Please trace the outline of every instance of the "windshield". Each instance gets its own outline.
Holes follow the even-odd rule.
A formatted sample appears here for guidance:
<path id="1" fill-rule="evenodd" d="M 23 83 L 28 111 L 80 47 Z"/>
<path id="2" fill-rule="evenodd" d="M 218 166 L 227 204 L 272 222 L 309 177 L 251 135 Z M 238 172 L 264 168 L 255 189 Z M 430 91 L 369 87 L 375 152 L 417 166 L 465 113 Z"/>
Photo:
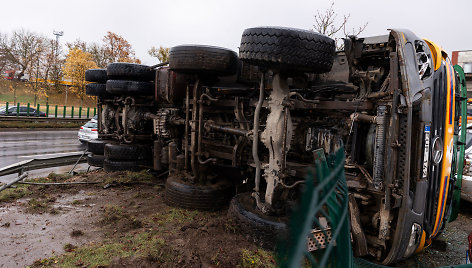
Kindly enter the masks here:
<path id="1" fill-rule="evenodd" d="M 88 122 L 82 127 L 89 128 L 97 128 L 97 123 L 95 122 Z"/>

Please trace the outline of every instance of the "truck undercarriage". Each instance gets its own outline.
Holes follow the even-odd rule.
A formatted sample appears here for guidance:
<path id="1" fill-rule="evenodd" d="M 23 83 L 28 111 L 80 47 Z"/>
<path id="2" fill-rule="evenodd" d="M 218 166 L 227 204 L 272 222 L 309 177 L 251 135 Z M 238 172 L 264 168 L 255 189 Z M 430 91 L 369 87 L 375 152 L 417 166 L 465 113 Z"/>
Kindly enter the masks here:
<path id="1" fill-rule="evenodd" d="M 316 33 L 284 28 L 253 28 L 244 31 L 239 55 L 226 49 L 202 46 L 179 46 L 172 49 L 168 66 L 160 66 L 155 71 L 154 88 L 134 94 L 110 90 L 107 80 L 107 92 L 116 94 L 99 96 L 100 137 L 127 145 L 146 144 L 152 149 L 153 158 L 141 163 L 159 171 L 169 170 L 167 197 L 168 204 L 192 208 L 217 209 L 226 204 L 235 193 L 243 193 L 247 210 L 261 218 L 274 223 L 274 234 L 284 228 L 287 218 L 299 199 L 308 170 L 313 167 L 316 154 L 332 154 L 338 150 L 344 150 L 346 155 L 345 171 L 349 194 L 349 209 L 354 253 L 358 256 L 370 256 L 378 262 L 390 263 L 409 256 L 417 249 L 423 231 L 433 232 L 423 225 L 425 205 L 439 206 L 425 199 L 427 183 L 422 169 L 428 169 L 430 141 L 429 133 L 422 131 L 428 123 L 425 101 L 431 102 L 431 93 L 424 94 L 425 86 L 412 84 L 412 76 L 426 84 L 433 75 L 431 54 L 426 43 L 415 40 L 412 59 L 403 49 L 402 32 L 394 31 L 389 35 L 360 39 L 353 37 L 345 40 L 345 51 L 335 53 L 333 40 Z M 187 190 L 188 187 L 201 194 L 196 201 Z"/>

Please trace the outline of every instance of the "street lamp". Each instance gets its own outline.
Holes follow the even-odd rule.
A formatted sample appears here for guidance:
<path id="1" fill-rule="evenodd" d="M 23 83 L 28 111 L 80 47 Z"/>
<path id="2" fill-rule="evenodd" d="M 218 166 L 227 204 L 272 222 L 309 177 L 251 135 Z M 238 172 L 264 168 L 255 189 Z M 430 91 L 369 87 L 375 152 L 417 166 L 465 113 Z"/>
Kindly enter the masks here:
<path id="1" fill-rule="evenodd" d="M 42 50 L 39 46 L 37 49 L 36 47 L 37 61 L 37 68 L 36 77 L 35 90 L 34 103 L 34 107 L 36 107 L 38 91 L 38 86 L 39 68 L 40 58 Z"/>
<path id="2" fill-rule="evenodd" d="M 55 73 L 57 76 L 55 80 L 55 81 L 56 91 L 57 89 L 57 81 L 59 80 L 57 64 L 58 53 L 59 43 L 59 37 L 63 36 L 64 34 L 64 32 L 62 31 L 58 31 L 54 30 L 53 33 L 56 37 L 55 56 L 54 63 L 55 69 Z M 68 91 L 66 86 L 65 93 L 65 105 L 67 105 L 67 99 Z"/>

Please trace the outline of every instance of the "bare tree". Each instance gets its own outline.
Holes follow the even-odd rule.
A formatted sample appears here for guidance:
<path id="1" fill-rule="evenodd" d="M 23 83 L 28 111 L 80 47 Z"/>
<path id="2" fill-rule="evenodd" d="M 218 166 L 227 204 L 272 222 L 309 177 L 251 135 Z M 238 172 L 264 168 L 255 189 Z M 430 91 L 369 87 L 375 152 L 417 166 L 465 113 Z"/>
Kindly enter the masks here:
<path id="1" fill-rule="evenodd" d="M 62 61 L 58 56 L 56 52 L 56 40 L 52 39 L 48 39 L 46 43 L 45 49 L 42 54 L 41 66 L 39 76 L 44 79 L 44 83 L 41 84 L 39 90 L 37 89 L 39 95 L 46 96 L 46 101 L 48 104 L 49 100 L 48 96 L 50 89 L 50 84 L 48 80 L 59 81 L 62 76 L 61 65 L 62 65 Z"/>
<path id="2" fill-rule="evenodd" d="M 40 56 L 40 54 L 44 48 L 45 44 L 45 38 L 41 35 L 31 32 L 23 30 L 14 31 L 11 37 L 6 36 L 0 40 L 0 49 L 4 58 L 10 62 L 10 64 L 14 65 L 18 67 L 20 72 L 18 73 L 17 78 L 19 79 L 24 76 L 25 72 L 31 72 L 31 68 L 33 68 L 34 63 Z"/>
<path id="3" fill-rule="evenodd" d="M 107 60 L 107 56 L 105 48 L 94 42 L 89 45 L 86 51 L 87 52 L 91 54 L 94 62 L 96 63 L 99 68 L 106 68 L 108 63 Z"/>
<path id="4" fill-rule="evenodd" d="M 334 38 L 338 50 L 344 49 L 344 45 L 341 39 L 353 35 L 357 36 L 365 30 L 368 24 L 367 21 L 364 25 L 357 27 L 353 27 L 349 31 L 347 25 L 350 18 L 350 14 L 344 15 L 341 20 L 338 19 L 338 15 L 334 8 L 334 2 L 332 2 L 329 8 L 321 11 L 319 9 L 314 16 L 313 30 L 330 37 Z"/>
<path id="5" fill-rule="evenodd" d="M 0 73 L 4 73 L 3 72 L 8 66 L 9 61 L 7 59 L 5 53 L 3 53 L 3 51 L 0 47 Z M 3 40 L 6 38 L 6 35 L 0 33 L 0 44 L 4 42 Z"/>

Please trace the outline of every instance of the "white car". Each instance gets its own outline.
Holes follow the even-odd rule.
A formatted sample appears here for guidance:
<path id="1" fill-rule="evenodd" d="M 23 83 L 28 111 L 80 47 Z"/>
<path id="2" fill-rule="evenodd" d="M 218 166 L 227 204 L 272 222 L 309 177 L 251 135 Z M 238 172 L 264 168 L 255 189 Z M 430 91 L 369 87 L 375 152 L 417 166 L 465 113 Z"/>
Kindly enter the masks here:
<path id="1" fill-rule="evenodd" d="M 465 159 L 462 182 L 461 197 L 464 200 L 468 200 L 466 201 L 472 202 L 472 174 L 471 170 L 472 160 L 472 124 L 468 124 L 467 126 L 466 135 L 465 156 L 464 154 Z"/>
<path id="2" fill-rule="evenodd" d="M 81 143 L 85 143 L 90 140 L 98 139 L 98 125 L 97 120 L 91 119 L 93 120 L 91 120 L 81 127 L 78 133 L 78 139 Z"/>

